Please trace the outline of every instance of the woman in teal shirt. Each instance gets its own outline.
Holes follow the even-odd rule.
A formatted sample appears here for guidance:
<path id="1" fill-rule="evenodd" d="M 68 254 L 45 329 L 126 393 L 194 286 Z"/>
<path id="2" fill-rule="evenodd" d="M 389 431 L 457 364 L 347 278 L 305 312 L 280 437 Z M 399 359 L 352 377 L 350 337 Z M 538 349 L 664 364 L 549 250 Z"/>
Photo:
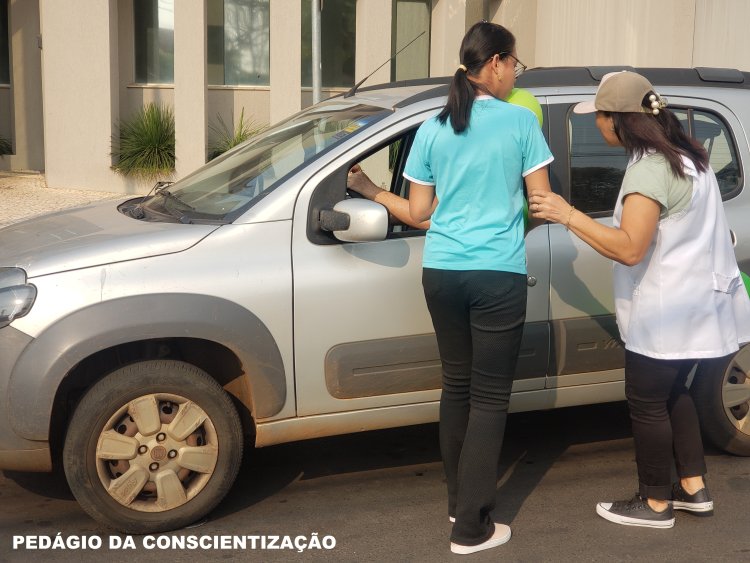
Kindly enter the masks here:
<path id="1" fill-rule="evenodd" d="M 418 129 L 403 175 L 411 182 L 409 200 L 411 219 L 418 222 L 430 219 L 423 257 L 423 287 L 440 349 L 443 375 L 440 409 L 440 445 L 448 484 L 449 516 L 454 523 L 451 538 L 451 552 L 468 554 L 505 543 L 511 534 L 509 526 L 493 522 L 491 514 L 495 504 L 497 471 L 509 400 L 526 312 L 526 266 L 523 213 L 523 181 L 530 190 L 550 191 L 546 167 L 553 159 L 536 119 L 527 109 L 505 102 L 524 67 L 517 58 L 513 33 L 499 25 L 481 21 L 470 28 L 462 41 L 459 67 L 453 77 L 447 104 L 437 117 L 428 120 Z"/>

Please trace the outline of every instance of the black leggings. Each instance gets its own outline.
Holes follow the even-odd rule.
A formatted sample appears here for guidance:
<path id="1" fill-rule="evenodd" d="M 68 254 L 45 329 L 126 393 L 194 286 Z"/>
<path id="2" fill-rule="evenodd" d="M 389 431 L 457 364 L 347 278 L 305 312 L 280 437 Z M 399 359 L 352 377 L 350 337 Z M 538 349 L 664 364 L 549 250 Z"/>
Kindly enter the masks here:
<path id="1" fill-rule="evenodd" d="M 476 545 L 488 539 L 495 530 L 490 514 L 494 507 L 497 488 L 497 472 L 506 421 L 509 400 L 525 319 L 527 287 L 526 275 L 496 271 L 455 271 L 424 268 L 423 287 L 437 338 L 443 370 L 440 410 L 440 445 L 448 485 L 449 513 L 456 518 L 450 541 L 465 545 Z"/>
<path id="2" fill-rule="evenodd" d="M 629 407 L 636 452 L 640 494 L 644 498 L 667 500 L 671 498 L 673 460 L 679 478 L 701 476 L 706 473 L 706 468 L 698 418 L 692 398 L 686 386 L 687 378 L 697 360 L 661 360 L 648 357 L 626 350 L 625 374 L 626 392 Z"/>

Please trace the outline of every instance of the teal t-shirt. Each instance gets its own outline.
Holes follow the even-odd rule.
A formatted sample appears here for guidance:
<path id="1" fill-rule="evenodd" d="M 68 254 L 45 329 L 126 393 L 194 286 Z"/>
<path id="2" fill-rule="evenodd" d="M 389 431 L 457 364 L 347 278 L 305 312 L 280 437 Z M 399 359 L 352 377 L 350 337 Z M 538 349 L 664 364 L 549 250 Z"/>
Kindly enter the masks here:
<path id="1" fill-rule="evenodd" d="M 435 117 L 424 122 L 417 132 L 404 171 L 404 177 L 413 182 L 435 186 L 438 204 L 431 218 L 431 225 L 426 236 L 423 267 L 451 270 L 490 270 L 526 273 L 523 214 L 523 177 L 551 162 L 553 158 L 534 114 L 527 109 L 487 96 L 479 96 L 473 104 L 468 129 L 456 135 L 448 120 L 443 125 Z"/>

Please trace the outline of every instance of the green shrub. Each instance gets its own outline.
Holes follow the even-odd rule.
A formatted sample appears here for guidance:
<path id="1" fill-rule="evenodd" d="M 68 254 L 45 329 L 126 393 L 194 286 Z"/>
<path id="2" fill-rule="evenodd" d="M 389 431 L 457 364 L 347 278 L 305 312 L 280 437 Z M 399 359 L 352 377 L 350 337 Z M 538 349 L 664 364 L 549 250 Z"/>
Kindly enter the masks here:
<path id="1" fill-rule="evenodd" d="M 119 132 L 113 139 L 112 154 L 118 161 L 111 167 L 118 173 L 147 181 L 171 176 L 175 169 L 175 124 L 173 111 L 166 106 L 149 103 L 132 117 L 119 123 Z"/>
<path id="2" fill-rule="evenodd" d="M 245 141 L 264 130 L 265 126 L 260 126 L 252 120 L 245 121 L 243 107 L 239 120 L 237 124 L 227 125 L 221 115 L 217 115 L 218 124 L 213 124 L 209 125 L 209 129 L 213 135 L 209 145 L 208 160 L 212 160 L 237 145 Z"/>
<path id="3" fill-rule="evenodd" d="M 12 146 L 11 141 L 6 138 L 0 135 L 0 156 L 12 154 Z"/>

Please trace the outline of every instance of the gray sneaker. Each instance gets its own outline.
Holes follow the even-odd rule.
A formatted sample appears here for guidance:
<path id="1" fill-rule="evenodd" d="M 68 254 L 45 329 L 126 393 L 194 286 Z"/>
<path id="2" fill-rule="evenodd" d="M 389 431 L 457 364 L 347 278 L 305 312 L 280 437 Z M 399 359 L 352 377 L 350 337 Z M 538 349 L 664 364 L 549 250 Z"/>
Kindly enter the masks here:
<path id="1" fill-rule="evenodd" d="M 706 485 L 694 494 L 690 494 L 685 491 L 680 482 L 673 484 L 673 509 L 687 511 L 700 516 L 712 516 L 714 512 L 713 501 Z"/>
<path id="2" fill-rule="evenodd" d="M 609 521 L 624 525 L 657 528 L 673 528 L 675 520 L 673 510 L 671 504 L 662 512 L 654 511 L 648 504 L 647 500 L 641 498 L 637 493 L 632 500 L 598 503 L 596 508 L 597 514 Z"/>

